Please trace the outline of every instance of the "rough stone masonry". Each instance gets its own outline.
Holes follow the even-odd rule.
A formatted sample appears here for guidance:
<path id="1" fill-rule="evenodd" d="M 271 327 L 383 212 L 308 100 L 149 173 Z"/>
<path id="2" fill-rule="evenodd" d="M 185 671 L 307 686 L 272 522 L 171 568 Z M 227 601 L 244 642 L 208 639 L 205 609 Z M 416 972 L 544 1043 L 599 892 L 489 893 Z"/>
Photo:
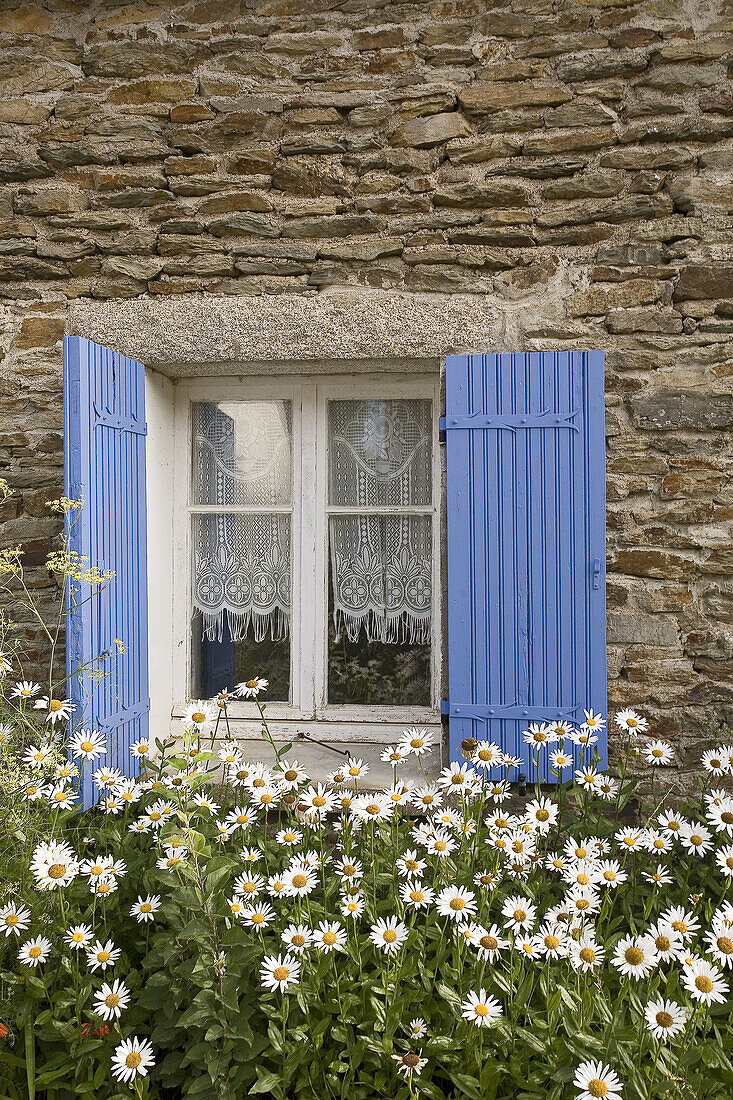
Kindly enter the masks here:
<path id="1" fill-rule="evenodd" d="M 733 568 L 730 428 L 733 424 L 733 85 L 733 11 L 721 0 L 198 0 L 180 5 L 154 0 L 57 0 L 11 3 L 0 9 L 0 290 L 2 325 L 0 472 L 20 491 L 3 506 L 0 544 L 25 542 L 30 579 L 43 600 L 54 592 L 41 561 L 58 524 L 43 508 L 62 486 L 61 347 L 70 302 L 79 298 L 112 300 L 196 295 L 204 311 L 208 295 L 320 295 L 332 288 L 488 295 L 512 308 L 506 349 L 603 348 L 607 354 L 609 684 L 611 706 L 637 705 L 653 716 L 655 729 L 675 742 L 679 778 L 690 781 L 700 749 L 719 740 L 733 716 Z M 24 640 L 32 661 L 38 640 L 29 622 Z"/>

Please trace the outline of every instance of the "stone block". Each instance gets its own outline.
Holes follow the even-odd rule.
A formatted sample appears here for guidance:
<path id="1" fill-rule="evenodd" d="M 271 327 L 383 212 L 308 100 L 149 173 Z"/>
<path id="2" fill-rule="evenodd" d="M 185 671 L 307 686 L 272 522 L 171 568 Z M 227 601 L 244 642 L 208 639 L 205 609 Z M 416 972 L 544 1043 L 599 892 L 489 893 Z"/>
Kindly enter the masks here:
<path id="1" fill-rule="evenodd" d="M 523 81 L 515 83 L 474 82 L 458 92 L 458 100 L 468 112 L 481 113 L 508 108 L 532 108 L 561 105 L 572 99 L 572 93 L 566 88 L 532 84 Z"/>
<path id="2" fill-rule="evenodd" d="M 23 319 L 20 330 L 15 339 L 15 347 L 21 349 L 27 349 L 37 347 L 52 347 L 63 338 L 65 327 L 65 319 L 56 317 L 42 317 L 30 316 Z"/>
<path id="3" fill-rule="evenodd" d="M 675 431 L 679 429 L 706 431 L 713 429 L 724 429 L 733 426 L 733 394 L 704 393 L 699 391 L 665 390 L 636 397 L 629 402 L 632 419 L 637 429 L 657 431 Z"/>
<path id="4" fill-rule="evenodd" d="M 606 318 L 606 326 L 610 334 L 623 334 L 641 332 L 674 334 L 683 332 L 683 320 L 680 314 L 670 309 L 658 308 L 650 309 L 621 309 L 610 312 Z"/>
<path id="5" fill-rule="evenodd" d="M 647 577 L 665 580 L 691 580 L 698 574 L 698 567 L 694 558 L 670 551 L 651 548 L 640 548 L 636 549 L 620 549 L 608 566 L 609 571 L 635 577 Z"/>
<path id="6" fill-rule="evenodd" d="M 353 215 L 337 215 L 318 218 L 303 218 L 284 224 L 281 235 L 286 238 L 324 238 L 362 236 L 380 232 L 383 227 L 383 222 L 381 218 L 365 215 L 361 216 Z"/>
<path id="7" fill-rule="evenodd" d="M 393 135 L 393 140 L 396 145 L 414 147 L 420 149 L 428 149 L 447 141 L 468 135 L 471 131 L 470 126 L 460 113 L 454 112 L 446 112 L 426 117 L 420 117 L 407 122 L 398 127 Z"/>
<path id="8" fill-rule="evenodd" d="M 672 615 L 646 613 L 623 610 L 611 610 L 607 617 L 607 639 L 609 644 L 626 645 L 626 646 L 641 645 L 664 648 L 678 648 L 680 643 L 677 621 Z"/>

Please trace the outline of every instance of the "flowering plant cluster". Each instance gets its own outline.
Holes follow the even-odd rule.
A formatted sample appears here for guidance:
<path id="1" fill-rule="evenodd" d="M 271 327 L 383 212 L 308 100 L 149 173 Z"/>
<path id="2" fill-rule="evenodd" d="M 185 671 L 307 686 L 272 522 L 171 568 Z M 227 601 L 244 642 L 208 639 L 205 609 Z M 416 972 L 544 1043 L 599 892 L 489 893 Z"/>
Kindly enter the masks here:
<path id="1" fill-rule="evenodd" d="M 694 803 L 673 807 L 664 796 L 645 808 L 643 822 L 628 822 L 625 807 L 636 782 L 626 777 L 626 757 L 640 750 L 655 769 L 672 761 L 672 747 L 650 735 L 643 718 L 631 710 L 615 716 L 625 748 L 617 778 L 597 772 L 595 744 L 604 719 L 588 710 L 581 726 L 530 724 L 524 734 L 536 758 L 549 753 L 558 788 L 513 798 L 509 778 L 519 763 L 491 742 L 463 742 L 464 759 L 440 769 L 427 764 L 436 748 L 428 731 L 413 728 L 381 755 L 392 767 L 393 782 L 385 789 L 370 789 L 368 764 L 351 756 L 322 782 L 313 781 L 287 747 L 275 747 L 259 697 L 267 682 L 253 679 L 235 690 L 258 700 L 265 739 L 275 750 L 271 762 L 248 762 L 228 727 L 229 692 L 188 707 L 179 739 L 140 741 L 131 747 L 139 772 L 134 780 L 99 762 L 107 746 L 98 732 L 81 728 L 67 739 L 73 764 L 65 764 L 51 735 L 60 720 L 50 698 L 37 709 L 49 737 L 37 737 L 21 756 L 30 777 L 18 795 L 45 815 L 46 830 L 16 888 L 0 905 L 2 981 L 12 990 L 20 1021 L 33 1020 L 34 1046 L 44 1054 L 35 1087 L 63 1084 L 83 1096 L 162 1095 L 169 1087 L 188 1095 L 303 1097 L 447 1097 L 598 1098 L 725 1097 L 733 1087 L 729 998 L 733 950 L 733 906 L 726 897 L 733 874 L 733 745 L 722 745 L 703 760 L 713 785 Z M 92 767 L 100 806 L 81 816 L 75 808 L 80 772 Z M 38 685 L 10 680 L 9 710 L 35 710 Z M 408 757 L 419 761 L 421 783 L 400 777 Z"/>

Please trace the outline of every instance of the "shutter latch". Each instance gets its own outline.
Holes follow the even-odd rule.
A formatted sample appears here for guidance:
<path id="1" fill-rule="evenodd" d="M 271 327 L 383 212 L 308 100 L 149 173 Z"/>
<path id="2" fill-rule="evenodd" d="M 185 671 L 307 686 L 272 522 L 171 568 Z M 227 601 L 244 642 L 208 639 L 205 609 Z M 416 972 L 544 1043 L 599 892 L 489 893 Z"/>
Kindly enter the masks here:
<path id="1" fill-rule="evenodd" d="M 600 585 L 601 565 L 601 561 L 598 557 L 594 559 L 593 566 L 593 580 L 592 585 L 593 589 L 599 589 Z"/>

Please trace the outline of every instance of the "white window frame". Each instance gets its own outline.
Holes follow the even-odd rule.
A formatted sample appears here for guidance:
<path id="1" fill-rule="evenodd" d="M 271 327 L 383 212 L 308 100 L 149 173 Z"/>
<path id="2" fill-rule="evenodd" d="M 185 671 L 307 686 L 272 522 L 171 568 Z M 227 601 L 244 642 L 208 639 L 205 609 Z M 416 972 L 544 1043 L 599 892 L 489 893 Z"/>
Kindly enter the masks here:
<path id="1" fill-rule="evenodd" d="M 173 718 L 182 717 L 191 686 L 191 511 L 208 510 L 190 503 L 191 435 L 191 404 L 196 401 L 290 400 L 292 404 L 293 460 L 291 622 L 291 702 L 266 704 L 269 725 L 276 739 L 296 741 L 303 736 L 330 742 L 373 742 L 381 745 L 395 740 L 406 725 L 422 725 L 440 731 L 441 665 L 441 478 L 438 427 L 440 381 L 438 373 L 396 377 L 393 373 L 357 375 L 284 375 L 179 380 L 175 387 L 175 418 L 173 508 Z M 432 503 L 431 508 L 393 509 L 398 512 L 430 513 L 432 521 L 431 706 L 427 707 L 371 705 L 329 704 L 327 698 L 328 577 L 328 515 L 327 502 L 328 446 L 327 401 L 347 399 L 425 398 L 432 400 L 433 422 L 432 459 L 433 468 Z M 250 731 L 257 737 L 260 723 L 255 703 L 238 700 L 229 707 L 229 716 L 239 735 Z M 301 492 L 310 470 L 317 474 L 313 493 Z M 267 675 L 267 669 L 252 672 Z"/>

